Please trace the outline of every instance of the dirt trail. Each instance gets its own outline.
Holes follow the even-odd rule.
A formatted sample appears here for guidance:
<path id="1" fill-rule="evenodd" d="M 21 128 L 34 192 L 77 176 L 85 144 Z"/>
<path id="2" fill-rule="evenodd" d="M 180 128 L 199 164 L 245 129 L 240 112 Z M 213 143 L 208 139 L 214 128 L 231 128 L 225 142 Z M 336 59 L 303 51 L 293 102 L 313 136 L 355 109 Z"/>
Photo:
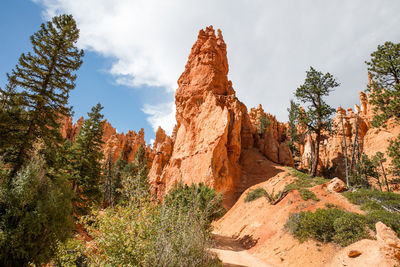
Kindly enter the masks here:
<path id="1" fill-rule="evenodd" d="M 244 247 L 236 240 L 232 238 L 218 235 L 213 235 L 213 239 L 215 240 L 215 247 L 210 250 L 216 253 L 218 257 L 223 263 L 224 267 L 274 267 L 268 264 L 252 255 L 248 253 Z"/>

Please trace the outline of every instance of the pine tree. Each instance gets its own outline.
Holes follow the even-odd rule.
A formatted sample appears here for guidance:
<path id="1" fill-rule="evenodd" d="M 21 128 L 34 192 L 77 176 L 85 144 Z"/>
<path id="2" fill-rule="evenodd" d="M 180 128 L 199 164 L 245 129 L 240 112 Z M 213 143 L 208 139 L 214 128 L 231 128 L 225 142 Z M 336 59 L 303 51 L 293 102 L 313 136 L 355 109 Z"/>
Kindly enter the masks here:
<path id="1" fill-rule="evenodd" d="M 74 73 L 82 64 L 83 51 L 78 49 L 75 45 L 79 37 L 79 31 L 72 15 L 60 15 L 41 25 L 41 29 L 30 37 L 33 52 L 24 53 L 19 57 L 19 62 L 8 76 L 8 83 L 6 89 L 1 91 L 2 112 L 7 112 L 7 119 L 5 127 L 0 132 L 1 137 L 6 139 L 0 148 L 1 152 L 6 154 L 6 162 L 12 166 L 12 174 L 17 173 L 28 159 L 30 151 L 35 143 L 40 138 L 45 145 L 42 152 L 44 152 L 46 163 L 50 166 L 54 165 L 55 154 L 61 141 L 61 136 L 59 130 L 59 124 L 61 116 L 70 115 L 70 110 L 67 106 L 69 93 L 75 86 L 76 75 Z M 9 135 L 6 133 L 14 133 Z"/>
<path id="2" fill-rule="evenodd" d="M 299 116 L 299 122 L 307 126 L 309 130 L 316 134 L 314 157 L 311 172 L 312 178 L 316 175 L 319 158 L 319 150 L 322 131 L 329 128 L 330 124 L 330 118 L 334 111 L 323 99 L 323 97 L 328 96 L 333 89 L 339 85 L 330 73 L 323 74 L 323 73 L 316 70 L 312 67 L 307 72 L 305 83 L 298 88 L 295 93 L 296 100 L 309 105 L 305 111 L 305 116 Z"/>
<path id="3" fill-rule="evenodd" d="M 385 125 L 386 121 L 391 118 L 400 118 L 400 44 L 395 44 L 391 42 L 385 42 L 385 45 L 379 45 L 376 52 L 375 50 L 371 55 L 371 62 L 366 62 L 372 81 L 372 82 L 367 91 L 369 91 L 371 100 L 370 101 L 374 106 L 374 117 L 372 123 L 373 126 L 378 127 Z"/>
<path id="4" fill-rule="evenodd" d="M 70 177 L 73 189 L 76 194 L 76 201 L 82 209 L 82 212 L 92 204 L 98 204 L 101 199 L 101 189 L 102 168 L 101 161 L 103 157 L 102 149 L 103 123 L 103 115 L 100 113 L 103 108 L 99 103 L 90 110 L 92 111 L 88 113 L 88 119 L 84 120 L 79 132 L 71 148 L 71 160 L 72 166 L 70 170 L 72 173 Z"/>
<path id="5" fill-rule="evenodd" d="M 367 62 L 368 70 L 372 80 L 371 84 L 367 90 L 370 94 L 370 102 L 374 107 L 374 116 L 371 124 L 375 127 L 386 127 L 387 120 L 395 118 L 398 124 L 400 120 L 400 43 L 396 44 L 390 42 L 386 42 L 382 45 L 378 45 L 377 50 L 371 54 L 371 61 Z M 388 150 L 388 154 L 391 158 L 391 170 L 393 175 L 400 177 L 400 135 L 395 139 L 390 140 Z"/>

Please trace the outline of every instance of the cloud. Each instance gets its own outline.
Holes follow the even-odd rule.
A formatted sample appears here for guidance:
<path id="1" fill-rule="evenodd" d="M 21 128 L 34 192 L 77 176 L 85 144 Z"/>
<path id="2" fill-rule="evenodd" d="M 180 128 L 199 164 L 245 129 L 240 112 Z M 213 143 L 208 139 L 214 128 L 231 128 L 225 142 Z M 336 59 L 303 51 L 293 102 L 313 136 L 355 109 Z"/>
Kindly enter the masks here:
<path id="1" fill-rule="evenodd" d="M 137 87 L 144 85 L 160 87 L 171 95 L 169 101 L 173 101 L 173 93 L 177 86 L 176 81 L 183 70 L 191 47 L 196 39 L 198 30 L 208 25 L 221 28 L 227 45 L 230 68 L 229 77 L 232 81 L 238 97 L 249 107 L 255 106 L 260 103 L 269 112 L 277 115 L 279 120 L 286 120 L 287 113 L 286 109 L 295 90 L 304 80 L 306 71 L 312 66 L 324 72 L 331 72 L 342 85 L 332 95 L 328 102 L 335 106 L 349 107 L 358 102 L 358 92 L 366 88 L 367 78 L 365 62 L 378 45 L 388 40 L 400 42 L 400 33 L 397 29 L 400 24 L 400 0 L 352 0 L 325 1 L 315 0 L 291 1 L 287 0 L 275 1 L 257 1 L 205 0 L 201 1 L 179 0 L 160 1 L 150 0 L 34 0 L 44 6 L 47 18 L 59 13 L 72 13 L 76 19 L 81 30 L 80 46 L 116 60 L 109 71 L 114 75 L 117 83 Z M 143 111 L 150 116 L 149 120 L 155 130 L 158 124 L 167 125 L 170 130 L 173 124 L 171 104 L 165 104 L 165 100 L 161 103 L 152 103 L 144 105 Z"/>
<path id="2" fill-rule="evenodd" d="M 173 128 L 175 124 L 175 106 L 174 102 L 170 102 L 168 103 L 162 103 L 157 105 L 153 105 L 145 104 L 142 110 L 145 114 L 149 115 L 148 120 L 148 121 L 152 126 L 155 132 L 157 130 L 158 126 L 160 126 L 170 135 L 172 132 Z"/>

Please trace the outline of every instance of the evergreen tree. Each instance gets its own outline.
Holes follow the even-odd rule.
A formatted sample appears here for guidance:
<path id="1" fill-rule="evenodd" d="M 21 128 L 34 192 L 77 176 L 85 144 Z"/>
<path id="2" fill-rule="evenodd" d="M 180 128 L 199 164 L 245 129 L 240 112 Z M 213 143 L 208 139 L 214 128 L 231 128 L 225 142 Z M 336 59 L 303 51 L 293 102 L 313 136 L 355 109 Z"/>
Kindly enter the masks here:
<path id="1" fill-rule="evenodd" d="M 371 62 L 366 62 L 372 81 L 371 86 L 367 89 L 370 93 L 371 102 L 374 106 L 374 117 L 372 123 L 373 126 L 378 127 L 385 125 L 386 121 L 391 118 L 400 118 L 400 44 L 395 44 L 391 42 L 385 42 L 385 45 L 379 45 L 376 52 L 375 50 L 371 55 Z"/>
<path id="2" fill-rule="evenodd" d="M 371 54 L 371 61 L 366 62 L 372 80 L 371 84 L 367 90 L 370 94 L 370 102 L 374 107 L 374 116 L 371 124 L 375 127 L 386 127 L 386 122 L 390 119 L 395 119 L 398 123 L 400 120 L 400 43 L 396 44 L 390 42 L 386 42 L 382 45 L 379 45 L 376 51 Z M 395 139 L 391 140 L 388 149 L 388 154 L 391 158 L 392 173 L 396 176 L 400 178 L 400 135 Z"/>
<path id="3" fill-rule="evenodd" d="M 270 122 L 267 116 L 262 114 L 263 115 L 260 115 L 259 119 L 259 123 L 258 132 L 260 137 L 262 137 L 265 131 L 269 128 Z"/>
<path id="4" fill-rule="evenodd" d="M 12 174 L 16 173 L 27 161 L 31 150 L 35 142 L 40 138 L 45 145 L 43 149 L 46 162 L 49 166 L 53 166 L 57 147 L 61 142 L 61 137 L 59 129 L 60 118 L 70 114 L 70 110 L 67 106 L 69 93 L 75 86 L 76 75 L 72 73 L 82 65 L 83 51 L 78 49 L 75 45 L 79 37 L 79 31 L 74 20 L 71 15 L 60 15 L 41 25 L 41 29 L 30 37 L 33 51 L 21 55 L 18 64 L 8 76 L 8 84 L 5 90 L 1 90 L 2 113 L 8 113 L 5 127 L 0 130 L 0 135 L 4 140 L 0 149 L 2 153 L 6 153 L 5 161 L 12 165 Z"/>
<path id="5" fill-rule="evenodd" d="M 316 175 L 319 158 L 319 150 L 322 131 L 329 128 L 330 124 L 330 118 L 334 111 L 323 99 L 323 97 L 328 96 L 333 89 L 339 85 L 330 73 L 323 74 L 310 66 L 310 70 L 306 72 L 307 74 L 304 84 L 297 88 L 295 95 L 296 99 L 302 103 L 308 104 L 307 108 L 305 111 L 305 116 L 298 116 L 299 122 L 307 126 L 309 130 L 313 132 L 316 136 L 313 163 L 311 170 L 311 176 L 313 177 Z"/>
<path id="6" fill-rule="evenodd" d="M 103 157 L 102 149 L 103 123 L 103 116 L 100 112 L 103 108 L 99 103 L 90 110 L 92 111 L 88 113 L 88 119 L 84 120 L 79 132 L 71 148 L 71 162 L 72 166 L 70 169 L 72 173 L 70 177 L 73 189 L 76 194 L 77 202 L 84 210 L 92 204 L 99 203 L 101 196 L 100 184 L 102 176 L 102 168 L 101 161 Z"/>

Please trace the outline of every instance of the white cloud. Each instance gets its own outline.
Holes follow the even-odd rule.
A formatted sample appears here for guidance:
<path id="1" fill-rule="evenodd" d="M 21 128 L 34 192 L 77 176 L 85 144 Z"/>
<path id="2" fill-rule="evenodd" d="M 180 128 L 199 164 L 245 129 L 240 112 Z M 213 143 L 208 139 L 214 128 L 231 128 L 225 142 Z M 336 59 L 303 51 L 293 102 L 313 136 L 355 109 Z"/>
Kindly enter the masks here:
<path id="1" fill-rule="evenodd" d="M 152 126 L 155 132 L 157 130 L 158 126 L 160 126 L 170 135 L 172 132 L 173 128 L 175 124 L 175 106 L 174 102 L 169 102 L 171 103 L 162 103 L 157 105 L 153 105 L 145 104 L 142 110 L 144 113 L 149 115 L 148 120 L 148 121 Z"/>
<path id="2" fill-rule="evenodd" d="M 250 107 L 261 103 L 268 112 L 276 114 L 279 120 L 286 120 L 286 109 L 295 89 L 304 81 L 305 72 L 311 65 L 324 72 L 328 71 L 338 78 L 341 85 L 329 100 L 332 105 L 350 107 L 358 101 L 358 92 L 365 89 L 367 81 L 366 67 L 364 63 L 377 45 L 387 40 L 400 42 L 400 34 L 398 27 L 400 20 L 400 1 L 396 0 L 347 0 L 327 1 L 313 0 L 291 1 L 286 0 L 274 1 L 258 1 L 205 0 L 201 1 L 179 0 L 160 1 L 150 0 L 33 0 L 44 5 L 48 17 L 58 13 L 72 13 L 76 19 L 81 30 L 80 45 L 84 48 L 96 51 L 105 56 L 115 58 L 115 62 L 110 70 L 118 83 L 134 86 L 146 85 L 163 87 L 167 92 L 173 92 L 177 86 L 176 81 L 183 70 L 191 47 L 197 36 L 198 30 L 212 24 L 216 28 L 221 28 L 227 45 L 230 68 L 229 76 L 240 100 Z M 156 130 L 158 124 L 173 126 L 171 105 L 153 103 L 145 106 L 143 110 L 150 116 L 149 120 Z"/>

